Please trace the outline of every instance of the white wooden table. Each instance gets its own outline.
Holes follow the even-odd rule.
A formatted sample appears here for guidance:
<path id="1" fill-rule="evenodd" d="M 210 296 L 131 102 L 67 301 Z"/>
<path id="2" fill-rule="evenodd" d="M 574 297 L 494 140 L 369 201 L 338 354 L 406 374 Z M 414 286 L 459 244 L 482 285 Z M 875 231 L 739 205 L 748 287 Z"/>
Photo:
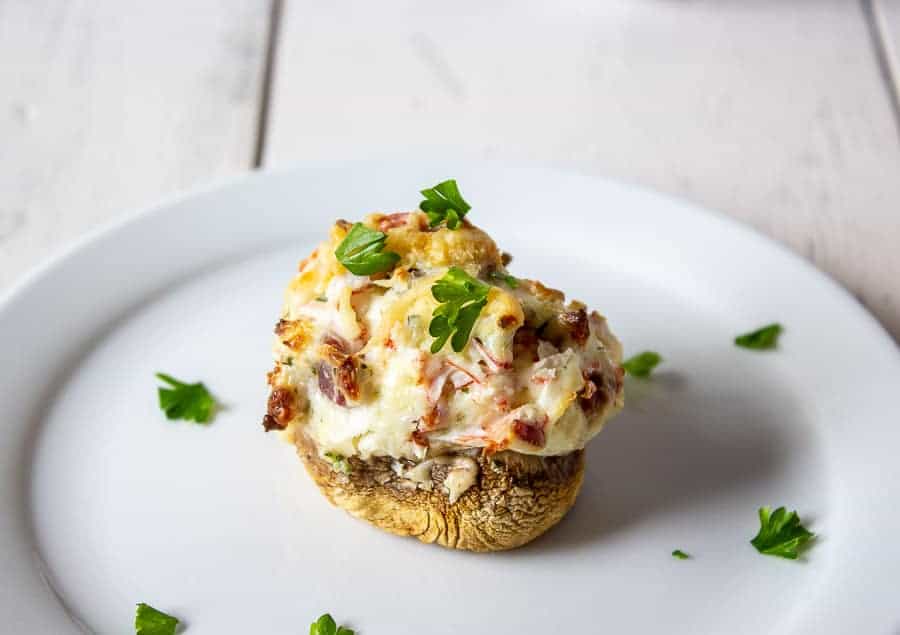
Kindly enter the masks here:
<path id="1" fill-rule="evenodd" d="M 529 158 L 559 162 L 672 193 L 741 219 L 786 244 L 846 285 L 900 340 L 900 0 L 522 0 L 458 0 L 454 2 L 266 0 L 120 1 L 6 0 L 0 3 L 0 289 L 81 233 L 124 212 L 185 189 L 259 167 L 279 166 L 299 159 L 350 157 L 446 148 L 479 156 Z"/>

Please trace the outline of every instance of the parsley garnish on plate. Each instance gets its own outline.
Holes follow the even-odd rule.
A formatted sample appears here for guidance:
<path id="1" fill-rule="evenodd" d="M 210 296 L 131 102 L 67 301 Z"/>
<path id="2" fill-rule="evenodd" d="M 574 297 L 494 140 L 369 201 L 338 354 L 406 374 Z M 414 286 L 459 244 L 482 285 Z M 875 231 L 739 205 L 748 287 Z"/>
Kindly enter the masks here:
<path id="1" fill-rule="evenodd" d="M 191 384 L 185 383 L 163 373 L 156 373 L 157 378 L 171 387 L 158 387 L 159 405 L 169 420 L 180 419 L 194 421 L 198 423 L 207 423 L 211 418 L 215 405 L 215 400 L 204 385 L 200 382 Z"/>
<path id="2" fill-rule="evenodd" d="M 346 236 L 335 250 L 334 255 L 342 265 L 355 275 L 364 276 L 391 270 L 401 258 L 398 254 L 384 251 L 386 236 L 383 232 L 372 230 L 357 221 L 352 227 Z"/>
<path id="3" fill-rule="evenodd" d="M 487 297 L 491 287 L 474 278 L 458 267 L 450 267 L 447 273 L 432 286 L 432 295 L 440 304 L 434 311 L 429 327 L 429 334 L 435 338 L 430 350 L 433 354 L 439 352 L 452 334 L 451 345 L 454 351 L 461 352 L 465 347 L 474 324 L 487 302 Z"/>
<path id="4" fill-rule="evenodd" d="M 679 549 L 675 549 L 671 554 L 675 559 L 685 560 L 690 558 L 689 554 L 688 554 L 683 551 Z"/>
<path id="5" fill-rule="evenodd" d="M 737 336 L 734 341 L 735 345 L 745 348 L 756 350 L 770 350 L 776 348 L 779 335 L 783 332 L 783 327 L 777 323 L 773 323 L 753 331 Z"/>
<path id="6" fill-rule="evenodd" d="M 430 227 L 436 227 L 444 221 L 449 229 L 454 230 L 458 228 L 462 219 L 467 214 L 471 207 L 463 198 L 459 191 L 456 181 L 452 179 L 441 182 L 430 189 L 425 189 L 420 192 L 425 198 L 420 204 L 420 209 L 427 214 Z"/>
<path id="7" fill-rule="evenodd" d="M 645 351 L 630 358 L 624 361 L 622 365 L 626 372 L 631 375 L 636 377 L 645 378 L 649 377 L 654 368 L 664 360 L 658 353 L 651 351 Z"/>
<path id="8" fill-rule="evenodd" d="M 516 289 L 519 285 L 519 280 L 511 275 L 494 270 L 490 272 L 489 277 L 496 282 L 504 282 L 508 287 L 512 289 Z"/>
<path id="9" fill-rule="evenodd" d="M 166 614 L 144 603 L 139 603 L 136 610 L 134 626 L 136 635 L 174 635 L 177 626 L 180 621 L 176 618 Z"/>
<path id="10" fill-rule="evenodd" d="M 788 513 L 785 507 L 780 507 L 773 512 L 767 507 L 761 507 L 759 511 L 759 518 L 761 527 L 758 534 L 749 542 L 761 553 L 791 559 L 797 559 L 799 550 L 811 540 L 815 535 L 802 526 L 798 515 L 796 511 Z"/>
<path id="11" fill-rule="evenodd" d="M 338 627 L 330 614 L 324 614 L 310 625 L 309 635 L 354 635 L 354 631 L 342 626 Z"/>

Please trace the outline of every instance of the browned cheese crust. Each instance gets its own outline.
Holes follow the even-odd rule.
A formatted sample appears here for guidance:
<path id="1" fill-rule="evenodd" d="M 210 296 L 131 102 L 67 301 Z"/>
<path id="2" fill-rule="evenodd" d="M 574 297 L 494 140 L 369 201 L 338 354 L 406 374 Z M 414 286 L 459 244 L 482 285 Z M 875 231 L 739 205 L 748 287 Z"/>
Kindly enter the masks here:
<path id="1" fill-rule="evenodd" d="M 441 487 L 447 469 L 437 465 L 433 472 L 434 487 L 429 492 L 395 474 L 388 457 L 363 461 L 356 457 L 347 458 L 350 468 L 349 475 L 334 470 L 329 462 L 321 458 L 313 444 L 303 433 L 296 436 L 297 450 L 309 474 L 331 503 L 382 529 L 401 536 L 412 536 L 426 543 L 434 543 L 445 547 L 480 552 L 500 551 L 519 547 L 533 540 L 558 523 L 573 505 L 584 479 L 584 451 L 580 450 L 561 456 L 541 457 L 509 452 L 473 457 L 479 468 L 478 480 L 452 505 Z"/>

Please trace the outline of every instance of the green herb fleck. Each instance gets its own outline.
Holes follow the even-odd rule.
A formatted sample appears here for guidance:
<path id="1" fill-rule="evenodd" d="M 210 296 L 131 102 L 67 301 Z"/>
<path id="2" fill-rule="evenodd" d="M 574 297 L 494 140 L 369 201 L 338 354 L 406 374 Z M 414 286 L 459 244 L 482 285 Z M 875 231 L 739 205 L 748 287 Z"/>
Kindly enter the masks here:
<path id="1" fill-rule="evenodd" d="M 512 289 L 516 289 L 519 285 L 519 280 L 513 276 L 499 271 L 493 270 L 489 275 L 490 278 L 496 282 L 502 282 L 506 283 L 508 287 Z"/>
<path id="2" fill-rule="evenodd" d="M 780 507 L 773 512 L 767 507 L 761 507 L 759 511 L 760 529 L 758 534 L 749 542 L 761 553 L 791 559 L 797 559 L 799 550 L 816 536 L 802 526 L 796 510 L 788 514 L 785 507 Z"/>
<path id="3" fill-rule="evenodd" d="M 354 631 L 342 626 L 338 627 L 332 617 L 328 614 L 324 614 L 316 621 L 310 625 L 309 635 L 354 635 Z"/>
<path id="4" fill-rule="evenodd" d="M 672 551 L 672 556 L 677 559 L 684 560 L 691 558 L 690 555 L 679 549 L 675 549 L 677 550 Z"/>
<path id="5" fill-rule="evenodd" d="M 401 258 L 397 253 L 383 251 L 386 240 L 386 234 L 373 230 L 358 222 L 351 229 L 335 251 L 335 256 L 342 265 L 354 274 L 363 276 L 391 270 Z"/>
<path id="6" fill-rule="evenodd" d="M 463 198 L 459 191 L 456 181 L 451 179 L 441 182 L 432 188 L 421 190 L 421 194 L 426 198 L 420 204 L 420 209 L 427 214 L 430 227 L 436 227 L 444 221 L 449 229 L 454 230 L 458 228 L 462 219 L 467 214 L 471 207 Z"/>
<path id="7" fill-rule="evenodd" d="M 645 351 L 630 358 L 622 363 L 622 365 L 628 374 L 636 377 L 645 378 L 649 377 L 654 368 L 664 360 L 658 353 L 651 351 Z"/>
<path id="8" fill-rule="evenodd" d="M 756 330 L 736 337 L 734 341 L 735 345 L 745 348 L 757 350 L 770 350 L 776 348 L 778 339 L 784 328 L 779 323 L 772 323 Z"/>
<path id="9" fill-rule="evenodd" d="M 159 406 L 164 412 L 167 418 L 171 420 L 177 419 L 190 420 L 200 423 L 207 423 L 211 418 L 215 405 L 215 401 L 203 383 L 186 384 L 164 373 L 156 373 L 157 378 L 170 386 L 169 388 L 163 387 L 158 387 Z"/>
<path id="10" fill-rule="evenodd" d="M 134 626 L 136 635 L 174 635 L 179 620 L 156 609 L 144 603 L 139 603 L 136 610 Z"/>
<path id="11" fill-rule="evenodd" d="M 323 455 L 331 462 L 333 470 L 346 474 L 351 474 L 352 469 L 346 458 L 341 454 L 333 452 L 327 452 Z"/>
<path id="12" fill-rule="evenodd" d="M 474 324 L 487 302 L 487 297 L 491 287 L 472 277 L 460 268 L 451 267 L 446 274 L 432 286 L 432 295 L 440 304 L 435 308 L 429 327 L 429 334 L 435 338 L 430 350 L 433 354 L 439 352 L 452 334 L 451 345 L 454 351 L 461 352 L 465 347 Z"/>
<path id="13" fill-rule="evenodd" d="M 326 296 L 319 296 L 314 299 L 318 302 L 326 303 L 328 300 Z"/>

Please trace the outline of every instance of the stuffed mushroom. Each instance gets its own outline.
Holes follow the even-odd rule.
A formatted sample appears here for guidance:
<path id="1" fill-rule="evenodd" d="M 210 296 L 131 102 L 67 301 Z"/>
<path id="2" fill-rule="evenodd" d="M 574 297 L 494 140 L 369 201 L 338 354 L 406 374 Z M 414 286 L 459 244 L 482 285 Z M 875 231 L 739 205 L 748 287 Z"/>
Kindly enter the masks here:
<path id="1" fill-rule="evenodd" d="M 358 224 L 337 220 L 328 238 L 305 259 L 288 287 L 282 313 L 275 327 L 274 368 L 268 375 L 270 393 L 263 428 L 281 431 L 295 446 L 310 475 L 329 501 L 352 514 L 390 532 L 449 547 L 477 551 L 507 550 L 529 542 L 557 523 L 574 503 L 584 475 L 584 446 L 624 404 L 620 344 L 601 315 L 534 280 L 515 278 L 506 269 L 509 259 L 487 234 L 464 218 L 469 208 L 451 180 L 426 191 L 420 211 L 370 215 Z"/>

